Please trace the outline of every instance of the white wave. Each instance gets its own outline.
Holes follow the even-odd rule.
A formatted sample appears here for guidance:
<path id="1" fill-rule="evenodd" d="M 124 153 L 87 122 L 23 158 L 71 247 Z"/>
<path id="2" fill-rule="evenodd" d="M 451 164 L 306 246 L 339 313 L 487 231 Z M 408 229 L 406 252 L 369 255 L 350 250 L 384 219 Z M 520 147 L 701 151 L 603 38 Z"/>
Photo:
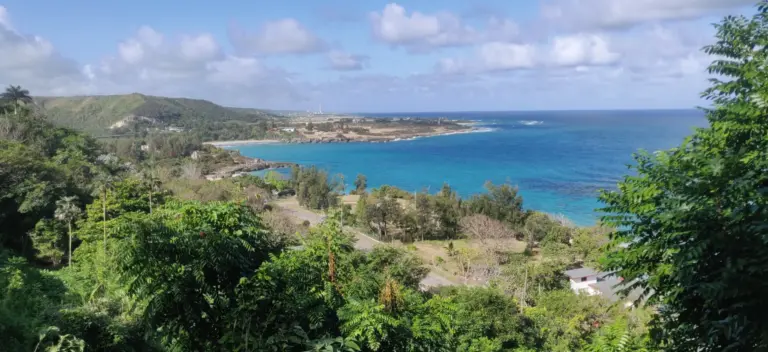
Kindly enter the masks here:
<path id="1" fill-rule="evenodd" d="M 517 122 L 523 125 L 530 126 L 540 125 L 544 123 L 543 121 L 529 120 L 522 120 Z"/>
<path id="2" fill-rule="evenodd" d="M 449 132 L 436 135 L 421 136 L 417 136 L 408 138 L 397 138 L 392 140 L 391 142 L 407 141 L 411 141 L 424 138 L 428 138 L 453 135 L 473 133 L 483 133 L 492 132 L 496 130 L 495 128 L 480 127 L 478 128 L 474 128 L 470 130 Z"/>

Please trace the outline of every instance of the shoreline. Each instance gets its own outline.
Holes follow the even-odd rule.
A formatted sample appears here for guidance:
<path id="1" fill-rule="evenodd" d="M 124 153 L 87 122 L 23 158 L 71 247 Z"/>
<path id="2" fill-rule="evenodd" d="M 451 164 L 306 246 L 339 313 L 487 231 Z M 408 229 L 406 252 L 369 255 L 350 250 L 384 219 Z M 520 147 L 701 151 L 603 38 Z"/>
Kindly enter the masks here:
<path id="1" fill-rule="evenodd" d="M 269 139 L 260 140 L 254 139 L 250 139 L 248 140 L 243 140 L 221 141 L 215 141 L 203 142 L 202 145 L 210 145 L 216 147 L 224 147 L 242 145 L 265 144 L 270 144 L 283 143 L 279 140 Z"/>
<path id="2" fill-rule="evenodd" d="M 293 140 L 277 140 L 273 139 L 265 140 L 257 140 L 253 139 L 247 140 L 217 141 L 204 142 L 203 144 L 221 148 L 252 145 L 277 144 L 313 144 L 336 143 L 383 143 L 405 141 L 434 137 L 446 136 L 462 134 L 491 132 L 495 129 L 488 127 L 473 127 L 469 128 L 471 129 L 419 135 L 407 136 L 395 136 L 364 138 L 335 139 L 315 139 Z"/>

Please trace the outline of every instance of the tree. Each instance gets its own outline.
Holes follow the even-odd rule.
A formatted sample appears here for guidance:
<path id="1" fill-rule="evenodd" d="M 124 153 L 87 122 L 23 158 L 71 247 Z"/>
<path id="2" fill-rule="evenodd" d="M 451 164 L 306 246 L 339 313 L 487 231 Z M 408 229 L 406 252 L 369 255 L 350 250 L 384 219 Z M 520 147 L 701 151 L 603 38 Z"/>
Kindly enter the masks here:
<path id="1" fill-rule="evenodd" d="M 327 172 L 320 170 L 314 166 L 301 168 L 297 166 L 292 169 L 292 183 L 296 191 L 297 199 L 300 205 L 308 207 L 312 209 L 324 210 L 336 206 L 339 200 L 338 194 L 335 192 L 339 188 L 336 181 L 329 178 Z"/>
<path id="2" fill-rule="evenodd" d="M 72 222 L 82 214 L 82 210 L 77 205 L 77 196 L 68 196 L 60 199 L 56 202 L 56 211 L 55 209 L 54 217 L 58 220 L 66 223 L 68 227 L 68 265 L 71 265 L 72 257 Z"/>
<path id="3" fill-rule="evenodd" d="M 653 154 L 642 152 L 636 154 L 636 175 L 626 176 L 615 191 L 602 193 L 603 221 L 617 229 L 611 236 L 610 250 L 601 261 L 605 268 L 616 272 L 630 284 L 625 291 L 640 288 L 650 304 L 661 306 L 657 325 L 662 328 L 656 338 L 670 351 L 752 351 L 768 349 L 768 321 L 763 312 L 768 311 L 768 245 L 768 172 L 768 76 L 768 3 L 761 2 L 752 18 L 728 16 L 716 26 L 716 44 L 705 47 L 703 51 L 715 57 L 707 72 L 716 76 L 702 96 L 712 102 L 712 108 L 704 109 L 710 127 L 698 129 L 677 148 Z"/>
<path id="4" fill-rule="evenodd" d="M 211 350 L 226 333 L 237 297 L 235 289 L 246 278 L 251 276 L 270 255 L 279 252 L 283 245 L 278 237 L 274 237 L 265 232 L 258 217 L 253 214 L 247 206 L 230 203 L 205 203 L 188 202 L 167 204 L 153 213 L 130 223 L 123 230 L 131 235 L 131 239 L 122 242 L 120 272 L 127 281 L 131 292 L 148 303 L 143 320 L 154 328 L 163 329 L 179 340 L 185 350 Z"/>
<path id="5" fill-rule="evenodd" d="M 414 196 L 412 206 L 408 213 L 408 218 L 412 219 L 408 230 L 412 232 L 409 236 L 413 239 L 419 239 L 423 241 L 427 238 L 431 238 L 436 233 L 433 207 L 430 201 L 430 196 L 425 192 L 419 192 Z"/>
<path id="6" fill-rule="evenodd" d="M 358 174 L 354 182 L 355 187 L 355 191 L 354 192 L 359 195 L 365 193 L 367 186 L 367 180 L 366 176 L 362 174 Z"/>
<path id="7" fill-rule="evenodd" d="M 366 213 L 365 218 L 368 222 L 368 226 L 373 230 L 377 232 L 380 239 L 385 240 L 387 236 L 391 237 L 391 233 L 389 225 L 398 222 L 402 214 L 402 208 L 395 198 L 384 195 L 372 195 L 367 197 L 365 213 Z"/>
<path id="8" fill-rule="evenodd" d="M 61 262 L 65 252 L 62 249 L 62 236 L 63 230 L 60 224 L 50 219 L 41 219 L 35 226 L 34 230 L 30 232 L 30 237 L 37 253 L 37 257 L 50 262 L 55 266 L 58 266 Z"/>
<path id="9" fill-rule="evenodd" d="M 158 178 L 154 168 L 153 168 L 141 173 L 142 183 L 147 188 L 149 204 L 149 213 L 152 214 L 153 204 L 153 196 L 158 189 L 160 185 L 160 179 Z"/>
<path id="10" fill-rule="evenodd" d="M 508 248 L 514 238 L 513 232 L 508 228 L 507 224 L 480 214 L 463 217 L 460 222 L 463 233 L 470 238 L 479 241 L 483 253 L 482 258 L 484 261 L 486 273 L 482 276 L 486 277 L 498 271 L 498 266 L 502 264 L 508 256 L 509 252 Z"/>
<path id="11" fill-rule="evenodd" d="M 527 214 L 523 209 L 523 199 L 518 193 L 518 189 L 508 183 L 497 186 L 490 182 L 486 182 L 487 193 L 473 196 L 468 200 L 464 204 L 466 212 L 471 213 L 483 214 L 494 219 L 507 222 L 513 226 L 518 226 L 523 224 Z"/>
<path id="12" fill-rule="evenodd" d="M 0 96 L 0 100 L 1 99 L 13 105 L 14 109 L 14 115 L 18 115 L 18 108 L 23 104 L 31 104 L 33 101 L 29 91 L 18 86 L 9 85 L 6 89 Z"/>

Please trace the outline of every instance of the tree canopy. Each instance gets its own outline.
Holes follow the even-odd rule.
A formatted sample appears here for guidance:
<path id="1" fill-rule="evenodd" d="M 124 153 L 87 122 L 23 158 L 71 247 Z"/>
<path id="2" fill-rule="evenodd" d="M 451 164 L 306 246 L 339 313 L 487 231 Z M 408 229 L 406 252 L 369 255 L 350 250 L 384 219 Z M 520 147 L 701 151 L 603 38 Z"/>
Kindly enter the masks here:
<path id="1" fill-rule="evenodd" d="M 713 103 L 705 110 L 710 127 L 698 129 L 677 148 L 653 154 L 641 153 L 636 155 L 636 175 L 628 176 L 620 183 L 617 191 L 603 193 L 601 199 L 606 203 L 604 221 L 621 229 L 612 235 L 612 250 L 602 263 L 632 284 L 626 289 L 641 288 L 649 304 L 659 305 L 661 313 L 658 317 L 659 341 L 668 350 L 691 351 L 747 351 L 768 349 L 768 321 L 762 312 L 768 311 L 768 262 L 768 163 L 768 75 L 768 4 L 761 2 L 752 18 L 728 16 L 717 26 L 716 42 L 703 50 L 715 58 L 708 70 L 714 77 L 702 96 Z"/>

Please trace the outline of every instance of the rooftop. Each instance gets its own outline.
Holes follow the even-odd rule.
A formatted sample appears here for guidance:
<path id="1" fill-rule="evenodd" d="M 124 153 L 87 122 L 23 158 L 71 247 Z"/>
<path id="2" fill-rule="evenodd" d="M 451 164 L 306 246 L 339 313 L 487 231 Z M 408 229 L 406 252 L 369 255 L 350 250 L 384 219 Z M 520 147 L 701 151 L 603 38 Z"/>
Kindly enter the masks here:
<path id="1" fill-rule="evenodd" d="M 626 288 L 630 283 L 625 282 L 619 277 L 613 274 L 607 274 L 599 279 L 597 283 L 588 285 L 601 293 L 601 296 L 613 302 L 621 300 L 635 301 L 642 295 L 642 289 L 636 288 L 631 290 L 626 297 L 622 297 L 619 293 L 620 290 Z"/>
<path id="2" fill-rule="evenodd" d="M 594 270 L 594 269 L 586 267 L 575 269 L 565 271 L 564 274 L 570 278 L 578 278 L 598 275 L 599 273 Z"/>

